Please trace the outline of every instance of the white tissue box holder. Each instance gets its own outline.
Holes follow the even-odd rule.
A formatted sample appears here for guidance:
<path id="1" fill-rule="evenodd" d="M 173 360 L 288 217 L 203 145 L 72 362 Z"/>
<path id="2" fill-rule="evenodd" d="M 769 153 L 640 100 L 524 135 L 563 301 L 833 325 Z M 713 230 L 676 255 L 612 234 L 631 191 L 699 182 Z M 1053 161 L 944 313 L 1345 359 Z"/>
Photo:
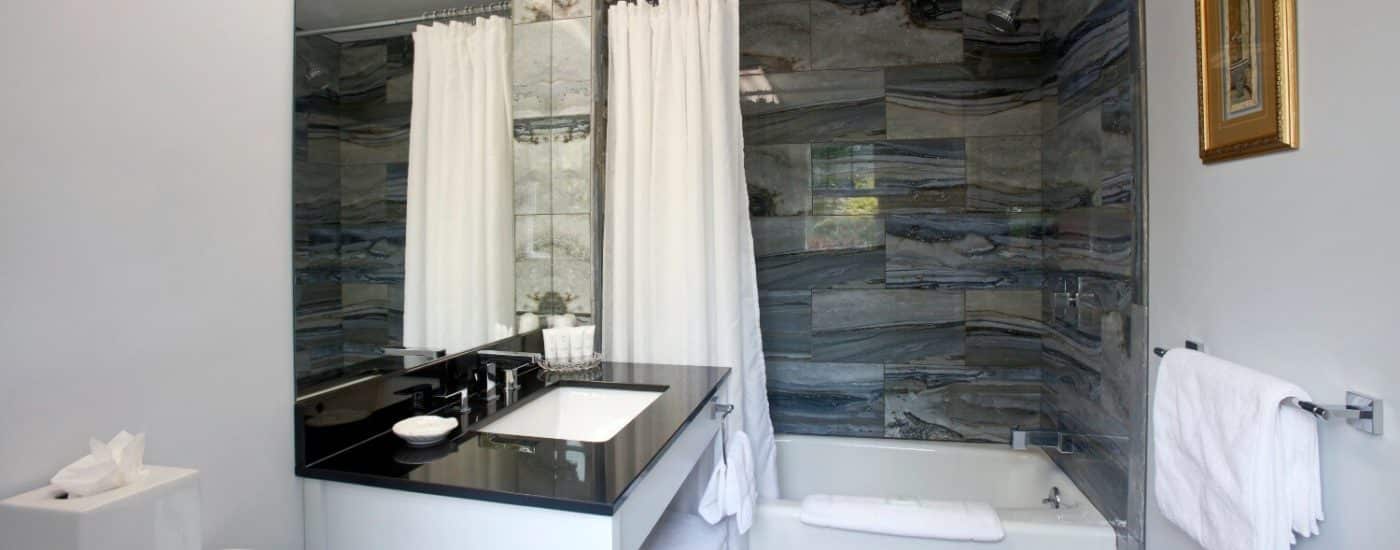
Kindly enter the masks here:
<path id="1" fill-rule="evenodd" d="M 0 501 L 0 531 L 3 535 L 3 547 L 7 550 L 197 550 L 202 546 L 198 470 L 147 465 L 142 481 L 98 494 L 79 498 L 65 498 L 62 490 L 52 485 Z"/>

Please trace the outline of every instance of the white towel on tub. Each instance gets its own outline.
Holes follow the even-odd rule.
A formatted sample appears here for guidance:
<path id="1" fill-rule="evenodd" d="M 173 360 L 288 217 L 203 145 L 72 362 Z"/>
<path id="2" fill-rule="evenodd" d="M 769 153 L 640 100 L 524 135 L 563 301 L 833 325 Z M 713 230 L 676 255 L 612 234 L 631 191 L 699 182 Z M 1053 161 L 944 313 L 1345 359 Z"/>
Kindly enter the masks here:
<path id="1" fill-rule="evenodd" d="M 1293 384 L 1233 363 L 1187 349 L 1170 350 L 1158 368 L 1152 414 L 1156 501 L 1164 516 L 1208 550 L 1286 550 L 1296 539 L 1295 532 L 1306 537 L 1317 533 L 1322 516 L 1316 421 L 1308 413 L 1283 403 L 1287 398 L 1310 399 L 1307 393 Z"/>
<path id="2" fill-rule="evenodd" d="M 996 511 L 988 503 L 971 501 L 909 500 L 874 497 L 827 495 L 810 495 L 803 499 L 800 517 L 802 522 L 809 525 L 900 536 L 961 541 L 994 542 L 1002 540 L 1005 534 Z"/>

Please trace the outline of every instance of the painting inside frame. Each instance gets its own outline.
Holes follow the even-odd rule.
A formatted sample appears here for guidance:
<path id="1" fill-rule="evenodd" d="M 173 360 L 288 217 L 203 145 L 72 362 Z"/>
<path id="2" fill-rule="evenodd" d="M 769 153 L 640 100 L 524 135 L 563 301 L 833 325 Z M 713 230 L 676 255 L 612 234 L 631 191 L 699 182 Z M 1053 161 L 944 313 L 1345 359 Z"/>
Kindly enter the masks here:
<path id="1" fill-rule="evenodd" d="M 1232 119 L 1258 111 L 1263 107 L 1259 94 L 1259 45 L 1258 0 L 1224 0 L 1222 18 L 1225 22 L 1221 29 L 1227 34 L 1221 38 L 1225 48 L 1225 59 L 1223 80 L 1226 87 L 1225 118 Z"/>
<path id="2" fill-rule="evenodd" d="M 1296 51 L 1292 0 L 1197 0 L 1199 98 L 1201 133 L 1201 158 L 1206 162 L 1225 160 L 1277 150 L 1297 148 Z"/>

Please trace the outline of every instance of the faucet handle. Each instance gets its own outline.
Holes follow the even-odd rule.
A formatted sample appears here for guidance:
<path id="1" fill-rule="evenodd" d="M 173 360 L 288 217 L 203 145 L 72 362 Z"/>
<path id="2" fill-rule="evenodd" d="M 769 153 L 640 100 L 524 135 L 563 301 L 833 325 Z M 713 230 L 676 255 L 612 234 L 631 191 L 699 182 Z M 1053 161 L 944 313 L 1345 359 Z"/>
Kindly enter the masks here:
<path id="1" fill-rule="evenodd" d="M 487 360 L 482 362 L 478 371 L 480 374 L 480 378 L 479 384 L 484 397 L 489 401 L 497 399 L 496 392 L 494 387 L 497 383 L 497 372 L 498 366 L 495 361 Z"/>
<path id="2" fill-rule="evenodd" d="M 505 390 L 511 391 L 520 389 L 520 379 L 522 374 L 540 366 L 534 362 L 515 365 L 504 369 Z"/>
<path id="3" fill-rule="evenodd" d="M 383 347 L 382 352 L 388 356 L 411 357 L 423 357 L 429 359 L 437 359 L 446 356 L 446 350 L 441 348 L 415 348 L 407 347 L 403 348 L 393 347 Z"/>
<path id="4" fill-rule="evenodd" d="M 464 414 L 471 411 L 469 401 L 471 394 L 470 387 L 465 387 L 461 389 L 453 392 L 435 396 L 443 399 L 455 397 L 459 397 L 459 406 L 460 412 Z"/>
<path id="5" fill-rule="evenodd" d="M 405 395 L 411 397 L 412 407 L 415 412 L 424 411 L 428 409 L 428 397 L 434 387 L 430 384 L 417 384 L 412 386 L 395 391 L 394 395 Z"/>

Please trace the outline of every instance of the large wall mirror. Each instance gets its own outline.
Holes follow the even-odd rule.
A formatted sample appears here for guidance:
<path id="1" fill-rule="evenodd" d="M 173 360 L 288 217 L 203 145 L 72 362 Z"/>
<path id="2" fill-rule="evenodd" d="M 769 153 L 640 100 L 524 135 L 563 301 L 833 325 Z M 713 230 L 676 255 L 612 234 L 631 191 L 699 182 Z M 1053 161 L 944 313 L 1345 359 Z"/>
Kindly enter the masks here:
<path id="1" fill-rule="evenodd" d="M 465 4 L 439 0 L 300 0 L 296 1 L 294 169 L 295 368 L 299 395 L 360 377 L 404 368 L 439 350 L 449 355 L 552 322 L 592 322 L 596 307 L 593 37 L 592 3 L 569 0 L 530 0 Z"/>

